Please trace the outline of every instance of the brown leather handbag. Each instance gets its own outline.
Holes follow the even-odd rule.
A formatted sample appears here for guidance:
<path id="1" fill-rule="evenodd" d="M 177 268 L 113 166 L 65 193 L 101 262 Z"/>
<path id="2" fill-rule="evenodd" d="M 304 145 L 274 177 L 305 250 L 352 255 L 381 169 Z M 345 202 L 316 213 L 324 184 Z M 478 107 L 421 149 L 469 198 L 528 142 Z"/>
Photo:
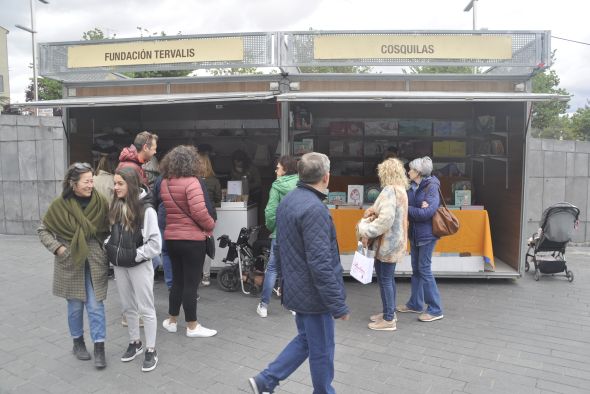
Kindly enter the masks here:
<path id="1" fill-rule="evenodd" d="M 447 208 L 444 198 L 439 187 L 438 190 L 442 207 L 440 204 L 437 210 L 432 219 L 433 234 L 438 237 L 442 237 L 454 234 L 458 231 L 460 226 L 459 221 L 455 215 Z"/>

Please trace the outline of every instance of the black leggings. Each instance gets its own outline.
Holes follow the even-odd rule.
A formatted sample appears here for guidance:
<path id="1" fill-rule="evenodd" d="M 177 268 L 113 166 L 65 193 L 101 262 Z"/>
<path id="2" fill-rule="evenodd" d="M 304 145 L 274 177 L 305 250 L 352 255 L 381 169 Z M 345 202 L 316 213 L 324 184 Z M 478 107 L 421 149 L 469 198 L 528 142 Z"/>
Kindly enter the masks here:
<path id="1" fill-rule="evenodd" d="M 201 280 L 202 271 L 205 257 L 205 241 L 173 240 L 167 240 L 166 242 L 172 266 L 172 287 L 169 294 L 169 316 L 178 316 L 182 304 L 185 316 L 185 321 L 190 322 L 197 320 L 197 303 L 196 301 L 198 286 Z"/>

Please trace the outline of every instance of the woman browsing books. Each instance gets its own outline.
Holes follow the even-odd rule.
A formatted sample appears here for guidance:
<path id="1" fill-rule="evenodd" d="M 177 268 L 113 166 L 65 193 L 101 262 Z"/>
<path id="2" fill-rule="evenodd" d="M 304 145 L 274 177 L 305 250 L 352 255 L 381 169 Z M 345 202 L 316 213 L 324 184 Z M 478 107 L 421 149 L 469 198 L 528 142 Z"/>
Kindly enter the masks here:
<path id="1" fill-rule="evenodd" d="M 382 304 L 382 312 L 371 316 L 368 327 L 373 330 L 379 330 L 392 331 L 396 330 L 395 305 L 395 297 L 396 293 L 394 277 L 396 263 L 400 262 L 406 252 L 408 200 L 406 191 L 408 182 L 403 164 L 400 160 L 391 158 L 384 161 L 378 166 L 378 174 L 382 189 L 374 204 L 367 210 L 358 225 L 358 234 L 365 247 L 370 246 L 375 252 L 375 269 L 377 276 Z"/>

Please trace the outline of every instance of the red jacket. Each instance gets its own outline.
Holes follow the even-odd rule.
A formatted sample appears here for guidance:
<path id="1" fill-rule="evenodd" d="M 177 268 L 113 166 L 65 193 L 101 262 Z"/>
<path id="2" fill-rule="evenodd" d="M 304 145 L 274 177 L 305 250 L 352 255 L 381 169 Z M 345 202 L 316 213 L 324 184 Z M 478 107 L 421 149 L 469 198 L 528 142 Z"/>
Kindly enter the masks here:
<path id="1" fill-rule="evenodd" d="M 138 152 L 135 146 L 132 144 L 131 146 L 123 148 L 120 154 L 119 159 L 119 163 L 117 167 L 117 170 L 122 168 L 129 167 L 133 168 L 137 173 L 139 177 L 142 184 L 148 186 L 148 181 L 138 157 Z"/>
<path id="2" fill-rule="evenodd" d="M 208 213 L 205 202 L 203 191 L 197 178 L 191 177 L 185 177 L 181 178 L 164 179 L 161 184 L 160 193 L 166 212 L 166 226 L 164 234 L 164 240 L 205 240 L 206 236 L 211 235 L 215 225 L 213 218 Z M 187 216 L 188 213 L 192 217 Z"/>

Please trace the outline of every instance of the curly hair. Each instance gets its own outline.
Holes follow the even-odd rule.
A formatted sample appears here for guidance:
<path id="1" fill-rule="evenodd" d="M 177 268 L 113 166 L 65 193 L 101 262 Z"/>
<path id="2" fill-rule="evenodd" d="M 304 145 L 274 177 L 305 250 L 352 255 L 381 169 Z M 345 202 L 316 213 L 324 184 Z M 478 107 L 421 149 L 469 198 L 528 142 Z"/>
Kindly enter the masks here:
<path id="1" fill-rule="evenodd" d="M 161 169 L 163 178 L 167 179 L 189 177 L 198 177 L 200 171 L 196 148 L 194 146 L 186 145 L 181 145 L 174 148 L 169 152 L 166 155 L 163 161 L 163 165 Z"/>
<path id="2" fill-rule="evenodd" d="M 378 174 L 380 181 L 382 187 L 389 186 L 401 186 L 405 189 L 408 189 L 409 181 L 406 175 L 405 169 L 403 163 L 398 159 L 390 158 L 385 160 L 378 165 Z"/>

